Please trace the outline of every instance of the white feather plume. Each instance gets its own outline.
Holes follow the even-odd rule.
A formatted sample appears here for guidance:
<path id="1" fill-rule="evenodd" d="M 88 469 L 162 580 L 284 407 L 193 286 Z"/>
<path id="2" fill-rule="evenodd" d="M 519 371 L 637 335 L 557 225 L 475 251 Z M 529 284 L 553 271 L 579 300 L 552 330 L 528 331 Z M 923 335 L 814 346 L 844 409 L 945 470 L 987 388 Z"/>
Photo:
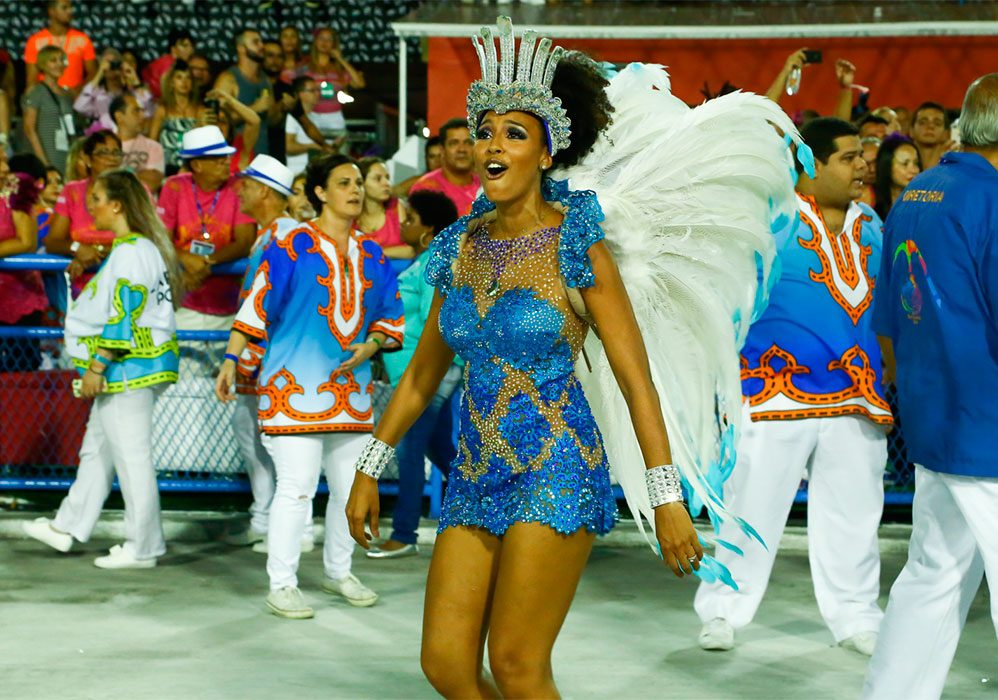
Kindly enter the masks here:
<path id="1" fill-rule="evenodd" d="M 733 517 L 751 532 L 751 528 L 726 510 L 721 497 L 717 470 L 730 469 L 739 428 L 741 397 L 738 355 L 757 304 L 759 272 L 768 281 L 775 255 L 772 222 L 794 213 L 792 156 L 777 128 L 799 143 L 796 127 L 775 103 L 751 93 L 731 93 L 691 109 L 670 93 L 668 75 L 662 66 L 633 64 L 614 77 L 606 91 L 615 109 L 611 126 L 602 134 L 590 155 L 566 172 L 572 190 L 594 189 L 603 209 L 606 244 L 619 268 L 639 323 L 663 409 L 674 463 L 680 470 L 693 501 L 704 504 L 716 526 L 721 518 Z M 644 463 L 624 401 L 599 340 L 590 333 L 586 350 L 594 361 L 592 373 L 582 364 L 577 370 L 605 439 L 610 464 L 643 533 L 642 515 L 654 529 L 654 518 L 644 480 Z"/>

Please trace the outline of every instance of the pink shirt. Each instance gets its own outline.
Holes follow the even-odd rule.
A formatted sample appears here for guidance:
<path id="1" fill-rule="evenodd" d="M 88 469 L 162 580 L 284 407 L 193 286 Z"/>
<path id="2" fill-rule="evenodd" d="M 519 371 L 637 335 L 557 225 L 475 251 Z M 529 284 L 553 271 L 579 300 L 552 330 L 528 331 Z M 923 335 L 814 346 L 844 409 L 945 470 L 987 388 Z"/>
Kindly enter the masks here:
<path id="1" fill-rule="evenodd" d="M 387 202 L 385 222 L 382 227 L 373 232 L 362 234 L 367 238 L 374 241 L 382 248 L 386 248 L 403 245 L 400 232 L 399 203 L 398 199 L 392 198 Z"/>
<path id="2" fill-rule="evenodd" d="M 77 180 L 66 184 L 63 188 L 53 210 L 54 214 L 63 216 L 70 221 L 70 234 L 71 240 L 90 245 L 111 245 L 115 237 L 112 231 L 96 230 L 93 219 L 86 208 L 86 197 L 88 180 Z"/>
<path id="3" fill-rule="evenodd" d="M 464 186 L 456 185 L 447 180 L 444 175 L 442 169 L 437 169 L 426 174 L 414 184 L 410 191 L 427 190 L 441 191 L 449 197 L 454 202 L 460 216 L 469 215 L 473 203 L 480 188 L 480 181 L 477 175 L 473 174 L 471 184 Z"/>
<path id="4" fill-rule="evenodd" d="M 160 143 L 140 134 L 136 138 L 122 142 L 122 150 L 124 154 L 122 166 L 131 169 L 136 173 L 146 170 L 152 170 L 165 173 L 164 151 Z"/>
<path id="5" fill-rule="evenodd" d="M 254 220 L 239 211 L 239 200 L 235 189 L 238 179 L 234 176 L 217 192 L 206 192 L 195 186 L 192 173 L 182 173 L 167 179 L 160 193 L 158 212 L 167 230 L 172 233 L 175 245 L 179 250 L 190 251 L 193 240 L 210 242 L 217 252 L 234 240 L 234 227 L 247 223 L 255 229 Z M 228 315 L 237 312 L 241 280 L 239 275 L 213 275 L 207 278 L 200 288 L 188 291 L 183 302 L 184 307 L 203 313 L 217 315 Z M 202 225 L 209 236 L 206 240 L 202 235 Z"/>
<path id="6" fill-rule="evenodd" d="M 39 272 L 35 270 L 0 272 L 0 323 L 11 324 L 36 311 L 44 310 L 48 305 L 47 299 Z M 12 213 L 6 197 L 0 197 L 0 241 L 10 239 L 17 236 Z"/>
<path id="7" fill-rule="evenodd" d="M 349 85 L 350 80 L 349 75 L 346 71 L 334 70 L 328 70 L 324 72 L 313 71 L 307 61 L 298 71 L 298 75 L 306 75 L 314 79 L 320 90 L 320 98 L 313 110 L 317 114 L 340 112 L 342 107 L 339 101 L 335 96 L 327 97 L 323 96 L 323 83 L 326 83 L 326 92 L 338 92 Z"/>

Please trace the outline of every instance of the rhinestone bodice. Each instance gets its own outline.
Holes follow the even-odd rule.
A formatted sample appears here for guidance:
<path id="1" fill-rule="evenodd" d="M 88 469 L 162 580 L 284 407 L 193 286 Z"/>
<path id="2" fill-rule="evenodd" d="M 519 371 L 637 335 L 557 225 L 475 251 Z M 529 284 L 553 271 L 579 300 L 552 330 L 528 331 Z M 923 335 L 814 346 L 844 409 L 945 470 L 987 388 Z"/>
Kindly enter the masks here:
<path id="1" fill-rule="evenodd" d="M 573 193 L 548 187 L 546 199 L 564 204 L 565 216 L 561 227 L 543 229 L 509 239 L 494 239 L 480 217 L 492 206 L 480 198 L 473 213 L 435 240 L 426 279 L 438 286 L 445 298 L 439 314 L 439 328 L 444 339 L 465 361 L 465 392 L 462 404 L 457 468 L 472 480 L 496 468 L 516 474 L 549 466 L 556 469 L 566 456 L 590 469 L 606 467 L 601 437 L 574 371 L 589 325 L 574 312 L 565 287 L 591 286 L 594 281 L 586 250 L 603 235 L 598 226 L 602 214 L 591 193 Z"/>
<path id="2" fill-rule="evenodd" d="M 484 473 L 493 457 L 503 460 L 514 473 L 540 467 L 551 458 L 556 442 L 570 441 L 592 467 L 603 465 L 603 448 L 587 403 L 574 374 L 574 364 L 587 332 L 587 325 L 574 313 L 561 280 L 558 258 L 559 229 L 547 229 L 506 241 L 492 241 L 485 226 L 473 231 L 457 260 L 453 289 L 442 306 L 439 325 L 444 338 L 465 361 L 465 397 L 461 408 L 462 426 L 457 467 L 470 477 Z"/>

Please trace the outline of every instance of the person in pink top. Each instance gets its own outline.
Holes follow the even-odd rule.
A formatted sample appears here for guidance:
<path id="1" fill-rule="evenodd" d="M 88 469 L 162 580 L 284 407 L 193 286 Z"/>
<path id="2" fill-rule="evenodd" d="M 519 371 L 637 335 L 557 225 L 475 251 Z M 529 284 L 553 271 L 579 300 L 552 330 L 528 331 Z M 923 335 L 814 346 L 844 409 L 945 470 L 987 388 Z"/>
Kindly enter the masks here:
<path id="1" fill-rule="evenodd" d="M 34 252 L 37 248 L 37 227 L 34 219 L 29 213 L 38 195 L 38 188 L 34 179 L 26 174 L 11 174 L 5 153 L 0 148 L 0 258 Z M 0 326 L 24 324 L 39 325 L 41 312 L 48 304 L 39 271 L 0 272 Z M 36 370 L 40 359 L 38 341 L 24 338 L 0 338 L 0 371 L 4 372 Z"/>
<path id="2" fill-rule="evenodd" d="M 309 119 L 322 131 L 324 136 L 334 135 L 338 136 L 347 129 L 340 102 L 337 98 L 337 93 L 345 88 L 363 89 L 366 84 L 363 74 L 358 71 L 343 57 L 340 40 L 336 31 L 329 27 L 321 27 L 314 32 L 310 58 L 298 71 L 299 75 L 307 75 L 313 78 L 320 88 L 319 101 Z"/>
<path id="3" fill-rule="evenodd" d="M 142 77 L 157 101 L 162 97 L 161 80 L 172 67 L 176 59 L 189 62 L 195 51 L 195 44 L 192 34 L 184 28 L 175 27 L 169 32 L 168 41 L 169 47 L 167 53 L 150 62 L 142 71 Z"/>
<path id="4" fill-rule="evenodd" d="M 447 121 L 439 130 L 439 137 L 443 147 L 442 167 L 426 174 L 413 185 L 411 192 L 425 189 L 439 191 L 449 196 L 456 206 L 461 217 L 468 214 L 481 186 L 479 178 L 473 171 L 473 160 L 472 155 L 474 144 L 466 119 L 454 118 Z"/>
<path id="5" fill-rule="evenodd" d="M 381 247 L 387 258 L 412 259 L 415 255 L 414 250 L 402 241 L 400 221 L 401 205 L 400 201 L 392 196 L 391 180 L 383 159 L 376 157 L 364 157 L 359 162 L 365 190 L 363 210 L 356 222 L 356 229 Z"/>
<path id="6" fill-rule="evenodd" d="M 181 155 L 189 165 L 191 172 L 178 174 L 167 179 L 160 192 L 158 212 L 166 228 L 172 235 L 184 273 L 187 292 L 182 307 L 176 314 L 178 328 L 190 330 L 230 330 L 238 304 L 241 280 L 239 276 L 213 274 L 212 265 L 246 257 L 255 238 L 256 224 L 251 218 L 240 212 L 236 189 L 238 180 L 230 175 L 230 158 L 236 150 L 227 144 L 218 126 L 204 126 L 184 133 Z"/>
<path id="7" fill-rule="evenodd" d="M 87 196 L 100 173 L 120 167 L 122 162 L 122 147 L 118 136 L 111 131 L 103 130 L 89 134 L 82 147 L 80 161 L 87 173 L 87 179 L 78 180 L 67 183 L 60 194 L 53 210 L 49 232 L 46 238 L 46 248 L 49 253 L 73 257 L 70 273 L 78 273 L 99 263 L 109 253 L 114 237 L 113 232 L 97 230 L 86 205 Z M 79 279 L 79 283 L 85 283 L 89 277 Z"/>

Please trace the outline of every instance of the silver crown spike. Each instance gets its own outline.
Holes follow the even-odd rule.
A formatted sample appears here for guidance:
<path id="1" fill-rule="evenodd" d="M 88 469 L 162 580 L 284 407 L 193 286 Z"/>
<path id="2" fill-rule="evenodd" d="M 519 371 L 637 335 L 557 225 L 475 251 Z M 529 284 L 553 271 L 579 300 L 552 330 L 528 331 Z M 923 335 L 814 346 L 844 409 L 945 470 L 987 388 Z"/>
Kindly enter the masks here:
<path id="1" fill-rule="evenodd" d="M 553 80 L 555 71 L 558 63 L 565 52 L 565 50 L 559 46 L 554 48 L 548 61 L 546 66 L 542 83 L 546 86 L 551 87 Z"/>
<path id="2" fill-rule="evenodd" d="M 541 83 L 543 78 L 549 51 L 552 43 L 550 39 L 546 38 L 542 38 L 538 44 L 537 50 L 534 59 L 530 78 L 530 82 Z"/>
<path id="3" fill-rule="evenodd" d="M 515 40 L 513 34 L 513 26 L 510 18 L 506 16 L 501 16 L 497 18 L 498 35 L 500 48 L 500 59 L 499 84 L 505 85 L 510 84 L 513 80 L 515 55 Z"/>
<path id="4" fill-rule="evenodd" d="M 497 83 L 497 56 L 495 43 L 492 31 L 490 27 L 483 27 L 481 30 L 481 35 L 484 41 L 486 57 L 486 68 L 487 74 L 483 76 L 484 80 L 488 83 Z"/>
<path id="5" fill-rule="evenodd" d="M 486 58 L 483 45 L 479 36 L 475 35 L 471 37 L 473 42 L 480 65 L 482 78 L 485 79 L 487 74 Z"/>
<path id="6" fill-rule="evenodd" d="M 516 81 L 523 83 L 530 81 L 534 47 L 537 35 L 534 30 L 528 29 L 522 35 L 518 57 Z"/>

